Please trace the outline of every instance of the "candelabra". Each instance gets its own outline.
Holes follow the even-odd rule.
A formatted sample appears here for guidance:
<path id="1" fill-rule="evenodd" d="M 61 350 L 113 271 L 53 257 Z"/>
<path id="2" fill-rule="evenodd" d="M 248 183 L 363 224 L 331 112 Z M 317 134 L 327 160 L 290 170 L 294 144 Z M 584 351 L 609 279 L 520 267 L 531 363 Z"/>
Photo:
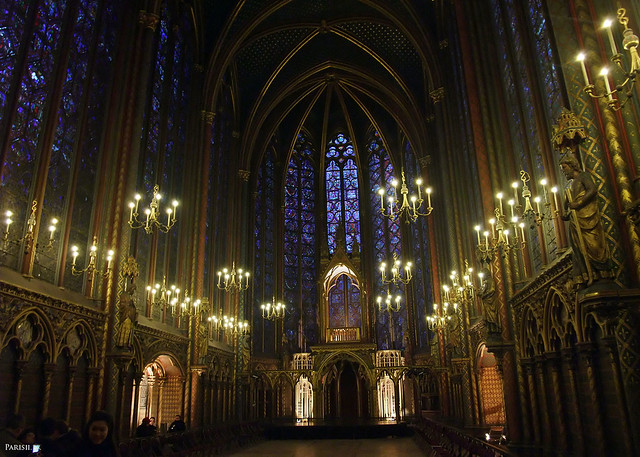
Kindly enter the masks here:
<path id="1" fill-rule="evenodd" d="M 147 300 L 153 307 L 157 306 L 164 307 L 169 305 L 175 310 L 176 305 L 180 302 L 181 296 L 180 298 L 181 289 L 173 285 L 167 287 L 166 280 L 166 276 L 162 279 L 162 283 L 157 283 L 152 286 L 148 284 L 146 288 L 147 294 Z M 182 298 L 188 298 L 187 296 Z"/>
<path id="2" fill-rule="evenodd" d="M 273 302 L 271 303 L 267 302 L 267 303 L 261 305 L 262 315 L 263 319 L 271 320 L 284 319 L 286 306 L 284 303 L 278 302 L 275 301 L 275 297 L 273 297 Z"/>
<path id="3" fill-rule="evenodd" d="M 89 276 L 91 280 L 96 273 L 106 277 L 112 271 L 112 263 L 114 255 L 114 250 L 108 250 L 106 258 L 106 267 L 104 272 L 99 272 L 97 264 L 97 256 L 98 252 L 97 241 L 97 237 L 94 237 L 92 244 L 89 250 L 89 256 L 87 264 L 84 268 L 76 268 L 77 258 L 79 255 L 79 249 L 75 244 L 71 248 L 72 261 L 71 268 L 72 275 L 77 276 L 83 275 L 86 272 Z"/>
<path id="4" fill-rule="evenodd" d="M 191 297 L 185 296 L 181 301 L 176 299 L 177 298 L 172 299 L 172 305 L 175 314 L 176 305 L 179 301 L 179 311 L 182 316 L 188 315 L 189 316 L 194 316 L 201 311 L 206 312 L 207 310 L 206 301 L 203 299 L 197 299 L 193 300 Z"/>
<path id="5" fill-rule="evenodd" d="M 11 225 L 15 222 L 12 218 L 15 214 L 10 210 L 5 211 L 5 229 L 2 238 L 2 251 L 6 254 L 11 245 L 17 245 L 26 242 L 25 251 L 29 252 L 33 244 L 35 238 L 36 216 L 38 206 L 37 201 L 33 200 L 31 207 L 31 211 L 26 222 L 26 232 L 23 237 L 11 239 Z M 58 219 L 54 217 L 50 221 L 48 228 L 49 234 L 47 244 L 41 247 L 35 246 L 39 250 L 49 251 L 53 250 L 55 242 L 55 234 L 57 229 Z"/>
<path id="6" fill-rule="evenodd" d="M 603 22 L 602 27 L 607 33 L 612 55 L 611 59 L 622 73 L 624 80 L 612 90 L 609 79 L 609 70 L 606 66 L 601 69 L 600 74 L 603 78 L 604 82 L 605 92 L 600 94 L 597 93 L 594 86 L 591 82 L 585 65 L 586 55 L 584 52 L 578 53 L 577 60 L 580 63 L 585 85 L 585 91 L 590 97 L 598 99 L 605 98 L 610 109 L 615 110 L 620 110 L 628 101 L 632 97 L 635 86 L 636 77 L 640 74 L 640 58 L 638 53 L 639 39 L 628 25 L 629 20 L 626 16 L 626 10 L 620 7 L 617 11 L 617 18 L 619 23 L 624 27 L 622 45 L 625 50 L 629 52 L 629 60 L 630 66 L 628 72 L 623 61 L 623 54 L 619 52 L 612 30 L 613 20 L 608 18 Z M 624 93 L 627 98 L 623 101 L 612 96 L 618 93 Z"/>
<path id="7" fill-rule="evenodd" d="M 409 198 L 409 191 L 405 179 L 405 174 L 403 170 L 401 173 L 402 181 L 398 195 L 398 182 L 395 178 L 392 182 L 393 191 L 389 193 L 388 200 L 388 212 L 385 208 L 384 203 L 385 190 L 381 187 L 378 191 L 380 198 L 380 214 L 391 219 L 400 218 L 404 218 L 405 222 L 416 221 L 419 216 L 425 216 L 430 215 L 433 209 L 431 205 L 431 194 L 432 190 L 429 186 L 425 190 L 427 197 L 427 205 L 423 212 L 422 206 L 424 202 L 422 195 L 422 189 L 423 183 L 422 178 L 417 178 L 415 182 L 417 189 L 417 196 L 413 195 Z"/>
<path id="8" fill-rule="evenodd" d="M 178 204 L 177 200 L 173 200 L 171 206 L 166 209 L 167 219 L 167 224 L 162 223 L 160 219 L 161 215 L 159 206 L 162 196 L 159 191 L 159 186 L 155 185 L 153 191 L 153 196 L 149 206 L 143 211 L 146 216 L 144 220 L 139 219 L 139 215 L 138 211 L 141 198 L 140 194 L 134 195 L 134 201 L 129 203 L 130 215 L 128 223 L 132 229 L 144 228 L 145 232 L 149 234 L 153 233 L 154 229 L 160 230 L 161 232 L 166 233 L 172 228 L 176 221 L 176 216 Z"/>
<path id="9" fill-rule="evenodd" d="M 465 260 L 466 270 L 461 282 L 457 271 L 452 271 L 450 275 L 451 284 L 446 284 L 442 285 L 444 301 L 441 310 L 436 302 L 433 305 L 434 311 L 432 315 L 426 317 L 430 329 L 441 328 L 448 324 L 454 324 L 453 330 L 458 329 L 460 325 L 462 309 L 471 307 L 476 299 L 476 288 L 473 278 L 473 268 L 469 267 Z M 483 273 L 481 272 L 477 273 L 482 285 Z"/>
<path id="10" fill-rule="evenodd" d="M 215 316 L 209 316 L 207 319 L 212 330 L 221 330 L 227 332 L 232 335 L 248 335 L 250 332 L 249 325 L 248 321 L 241 321 L 229 316 L 225 315 L 219 317 L 214 315 Z"/>
<path id="11" fill-rule="evenodd" d="M 246 290 L 249 286 L 249 279 L 250 275 L 249 271 L 243 271 L 243 269 L 238 269 L 236 272 L 235 262 L 233 262 L 231 270 L 224 268 L 217 273 L 218 277 L 217 287 L 228 292 L 237 292 Z"/>
<path id="12" fill-rule="evenodd" d="M 401 283 L 405 284 L 409 283 L 412 278 L 412 271 L 411 273 L 412 263 L 407 261 L 403 266 L 401 261 L 398 258 L 396 253 L 394 251 L 393 258 L 393 262 L 391 268 L 391 278 L 387 278 L 386 274 L 387 266 L 386 262 L 381 262 L 380 267 L 382 278 L 382 282 L 385 284 L 396 284 Z M 404 274 L 402 273 L 404 270 Z"/>
<path id="13" fill-rule="evenodd" d="M 398 312 L 401 307 L 401 296 L 399 295 L 393 296 L 387 289 L 387 294 L 385 298 L 378 296 L 376 300 L 378 305 L 379 310 L 382 312 Z"/>

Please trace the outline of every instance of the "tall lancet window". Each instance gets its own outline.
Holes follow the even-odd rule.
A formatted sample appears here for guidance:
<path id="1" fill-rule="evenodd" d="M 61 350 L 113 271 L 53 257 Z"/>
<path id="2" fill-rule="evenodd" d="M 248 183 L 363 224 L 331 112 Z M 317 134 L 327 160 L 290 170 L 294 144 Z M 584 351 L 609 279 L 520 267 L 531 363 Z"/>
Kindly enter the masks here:
<path id="1" fill-rule="evenodd" d="M 328 249 L 331 254 L 335 251 L 337 244 L 337 233 L 339 225 L 344 224 L 346 236 L 346 252 L 351 252 L 355 243 L 360 244 L 360 219 L 358 189 L 358 171 L 355 159 L 355 154 L 352 143 L 349 138 L 342 133 L 338 133 L 329 143 L 326 155 L 326 181 Z"/>
<path id="2" fill-rule="evenodd" d="M 389 156 L 383 145 L 378 133 L 374 132 L 368 144 L 369 163 L 370 208 L 373 221 L 374 252 L 375 262 L 372 266 L 375 283 L 375 296 L 385 296 L 387 291 L 382 281 L 377 267 L 382 261 L 389 262 L 395 253 L 400 259 L 401 255 L 401 241 L 400 218 L 392 219 L 383 216 L 380 212 L 380 198 L 377 192 L 381 188 L 386 189 L 394 177 L 394 170 Z M 376 330 L 377 340 L 381 349 L 391 349 L 394 345 L 391 339 L 389 316 L 388 312 L 379 312 L 376 321 Z M 396 349 L 402 347 L 403 332 L 402 325 L 405 321 L 403 312 L 393 320 L 395 345 Z"/>
<path id="3" fill-rule="evenodd" d="M 308 343 L 314 343 L 317 302 L 317 289 L 315 284 L 317 272 L 316 253 L 316 218 L 315 214 L 316 188 L 316 178 L 313 160 L 313 147 L 304 134 L 299 134 L 287 168 L 284 198 L 284 284 L 285 302 L 291 305 L 286 316 L 285 333 L 288 340 L 301 349 Z"/>

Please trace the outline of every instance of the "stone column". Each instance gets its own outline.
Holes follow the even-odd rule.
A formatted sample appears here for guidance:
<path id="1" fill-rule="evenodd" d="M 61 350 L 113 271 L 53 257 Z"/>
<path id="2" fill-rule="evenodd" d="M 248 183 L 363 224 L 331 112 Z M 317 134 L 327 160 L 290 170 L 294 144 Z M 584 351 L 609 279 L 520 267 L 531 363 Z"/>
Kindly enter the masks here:
<path id="1" fill-rule="evenodd" d="M 569 406 L 572 410 L 572 414 L 574 418 L 574 423 L 576 427 L 576 433 L 572 441 L 572 445 L 575 455 L 583 455 L 585 454 L 583 434 L 582 419 L 580 408 L 577 383 L 576 380 L 576 365 L 574 357 L 574 352 L 573 348 L 564 348 L 561 350 L 562 358 L 562 364 L 566 371 L 567 379 L 569 384 L 568 395 L 570 397 L 568 401 Z"/>
<path id="2" fill-rule="evenodd" d="M 592 437 L 587 441 L 587 445 L 591 447 L 591 455 L 606 456 L 606 447 L 603 427 L 600 402 L 601 400 L 598 391 L 593 356 L 596 349 L 593 343 L 587 342 L 577 344 L 579 357 L 585 369 L 586 375 L 587 389 L 585 394 L 588 400 L 586 405 L 588 410 L 583 413 L 587 414 L 592 425 L 586 432 Z"/>
<path id="3" fill-rule="evenodd" d="M 568 454 L 567 428 L 564 409 L 565 405 L 563 392 L 561 387 L 560 366 L 559 354 L 556 352 L 549 352 L 545 354 L 547 370 L 550 374 L 551 382 L 552 401 L 550 406 L 555 417 L 556 427 L 554 431 L 557 439 L 555 440 L 556 448 L 560 450 L 562 454 Z"/>

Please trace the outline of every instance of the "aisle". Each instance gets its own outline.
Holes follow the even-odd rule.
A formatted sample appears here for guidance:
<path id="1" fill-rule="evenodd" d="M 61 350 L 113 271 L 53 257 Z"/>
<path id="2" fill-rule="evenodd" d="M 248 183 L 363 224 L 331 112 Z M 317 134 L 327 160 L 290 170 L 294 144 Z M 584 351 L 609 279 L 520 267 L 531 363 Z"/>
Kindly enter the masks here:
<path id="1" fill-rule="evenodd" d="M 414 457 L 424 455 L 415 443 L 413 439 L 409 437 L 397 438 L 366 439 L 352 440 L 279 440 L 265 441 L 232 454 L 233 457 L 379 457 Z"/>

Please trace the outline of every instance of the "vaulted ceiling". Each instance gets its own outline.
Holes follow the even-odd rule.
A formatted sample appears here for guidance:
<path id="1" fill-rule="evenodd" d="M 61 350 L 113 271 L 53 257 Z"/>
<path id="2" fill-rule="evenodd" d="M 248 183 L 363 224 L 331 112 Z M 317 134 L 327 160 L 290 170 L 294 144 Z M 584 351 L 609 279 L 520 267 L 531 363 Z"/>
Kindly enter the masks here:
<path id="1" fill-rule="evenodd" d="M 299 129 L 306 129 L 317 144 L 324 145 L 337 128 L 346 128 L 352 139 L 372 126 L 379 131 L 388 148 L 394 151 L 399 130 L 406 134 L 415 150 L 423 150 L 427 144 L 425 120 L 431 109 L 430 91 L 439 86 L 440 74 L 436 54 L 438 39 L 435 1 L 386 0 L 248 0 L 237 2 L 222 2 L 208 11 L 208 38 L 210 53 L 207 69 L 206 98 L 213 110 L 228 84 L 235 87 L 235 115 L 242 146 L 243 161 L 247 168 L 260 157 L 275 131 L 292 143 Z"/>

